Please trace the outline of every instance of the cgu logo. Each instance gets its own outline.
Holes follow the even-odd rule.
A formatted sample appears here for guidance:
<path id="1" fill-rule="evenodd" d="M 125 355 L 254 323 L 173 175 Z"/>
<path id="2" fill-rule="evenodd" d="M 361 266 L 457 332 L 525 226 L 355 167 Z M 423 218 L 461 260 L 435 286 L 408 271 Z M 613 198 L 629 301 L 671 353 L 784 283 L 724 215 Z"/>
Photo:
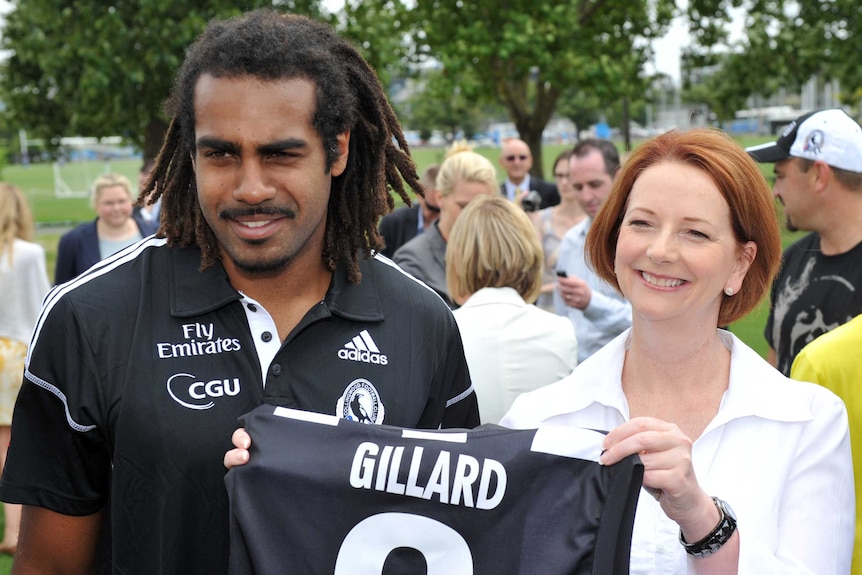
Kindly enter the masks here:
<path id="1" fill-rule="evenodd" d="M 226 379 L 215 379 L 207 382 L 197 381 L 196 376 L 185 373 L 172 375 L 167 381 L 167 390 L 170 396 L 178 403 L 184 407 L 197 410 L 205 410 L 214 407 L 215 403 L 212 399 L 227 396 L 237 396 L 240 391 L 240 378 Z"/>

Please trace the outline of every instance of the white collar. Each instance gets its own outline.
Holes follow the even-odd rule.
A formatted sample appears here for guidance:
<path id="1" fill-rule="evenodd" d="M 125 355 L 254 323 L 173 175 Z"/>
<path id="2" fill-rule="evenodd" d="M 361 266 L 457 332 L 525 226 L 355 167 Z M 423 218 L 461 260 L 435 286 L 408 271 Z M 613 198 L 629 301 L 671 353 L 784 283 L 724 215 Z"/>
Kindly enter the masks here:
<path id="1" fill-rule="evenodd" d="M 487 287 L 479 290 L 471 295 L 465 302 L 460 309 L 475 307 L 492 304 L 501 304 L 499 303 L 521 306 L 528 305 L 514 288 L 508 287 L 495 288 L 493 287 Z"/>
<path id="2" fill-rule="evenodd" d="M 731 352 L 730 380 L 718 413 L 704 433 L 731 420 L 750 416 L 785 422 L 813 420 L 813 414 L 806 404 L 797 400 L 799 396 L 789 391 L 800 383 L 785 377 L 733 334 L 724 330 L 719 330 L 720 336 Z M 621 375 L 631 327 L 583 362 L 568 376 L 552 386 L 561 386 L 563 393 L 555 394 L 556 401 L 547 403 L 541 407 L 542 411 L 537 419 L 544 420 L 554 416 L 580 411 L 595 402 L 617 410 L 627 419 L 629 415 L 627 401 L 622 389 Z"/>

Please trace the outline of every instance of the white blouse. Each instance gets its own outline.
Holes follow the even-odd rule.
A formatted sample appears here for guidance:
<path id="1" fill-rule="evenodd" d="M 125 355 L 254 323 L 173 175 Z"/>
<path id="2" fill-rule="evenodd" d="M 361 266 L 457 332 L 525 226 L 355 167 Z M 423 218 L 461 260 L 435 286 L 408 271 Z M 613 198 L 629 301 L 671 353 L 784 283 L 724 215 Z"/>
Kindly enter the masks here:
<path id="1" fill-rule="evenodd" d="M 482 423 L 496 423 L 508 410 L 518 395 L 558 381 L 571 373 L 577 363 L 577 345 L 573 325 L 566 319 L 525 302 L 514 288 L 484 288 L 477 291 L 458 309 L 453 312 L 461 334 L 466 359 L 477 398 Z"/>
<path id="2" fill-rule="evenodd" d="M 47 274 L 44 249 L 38 244 L 16 239 L 13 243 L 13 248 L 11 262 L 7 250 L 0 251 L 0 336 L 28 344 L 40 312 L 42 300 L 49 290 L 49 282 Z"/>
<path id="3" fill-rule="evenodd" d="M 718 413 L 691 448 L 697 480 L 705 491 L 726 501 L 736 513 L 740 540 L 739 575 L 791 574 L 845 575 L 850 572 L 855 520 L 855 498 L 847 416 L 843 401 L 823 387 L 786 378 L 730 332 L 718 331 L 732 353 L 729 386 L 722 399 Z M 577 367 L 570 376 L 557 383 L 519 397 L 500 425 L 516 428 L 560 426 L 611 430 L 630 418 L 620 376 L 630 333 L 629 329 Z M 636 513 L 631 556 L 631 574 L 697 574 L 693 563 L 678 541 L 679 527 L 663 513 L 658 502 L 642 490 Z"/>

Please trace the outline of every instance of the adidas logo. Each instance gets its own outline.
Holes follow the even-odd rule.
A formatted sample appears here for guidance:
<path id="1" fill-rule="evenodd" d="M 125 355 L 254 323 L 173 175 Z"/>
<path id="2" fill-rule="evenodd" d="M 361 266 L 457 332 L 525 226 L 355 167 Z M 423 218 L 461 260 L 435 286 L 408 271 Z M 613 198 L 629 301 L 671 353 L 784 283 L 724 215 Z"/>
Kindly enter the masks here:
<path id="1" fill-rule="evenodd" d="M 382 354 L 367 330 L 363 330 L 350 341 L 345 344 L 338 352 L 338 358 L 373 364 L 388 365 L 388 359 L 386 355 Z"/>

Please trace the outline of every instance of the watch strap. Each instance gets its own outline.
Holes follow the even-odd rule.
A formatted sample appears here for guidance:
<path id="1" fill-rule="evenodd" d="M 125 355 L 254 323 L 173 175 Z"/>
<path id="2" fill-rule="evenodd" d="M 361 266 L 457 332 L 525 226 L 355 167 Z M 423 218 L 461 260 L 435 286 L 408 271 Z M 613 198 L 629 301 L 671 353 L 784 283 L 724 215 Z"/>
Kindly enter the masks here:
<path id="1" fill-rule="evenodd" d="M 737 526 L 736 520 L 726 503 L 717 497 L 712 498 L 719 512 L 720 518 L 716 527 L 701 540 L 691 543 L 687 543 L 680 529 L 679 539 L 688 554 L 698 558 L 704 558 L 709 556 L 718 551 L 731 537 L 736 530 Z"/>

